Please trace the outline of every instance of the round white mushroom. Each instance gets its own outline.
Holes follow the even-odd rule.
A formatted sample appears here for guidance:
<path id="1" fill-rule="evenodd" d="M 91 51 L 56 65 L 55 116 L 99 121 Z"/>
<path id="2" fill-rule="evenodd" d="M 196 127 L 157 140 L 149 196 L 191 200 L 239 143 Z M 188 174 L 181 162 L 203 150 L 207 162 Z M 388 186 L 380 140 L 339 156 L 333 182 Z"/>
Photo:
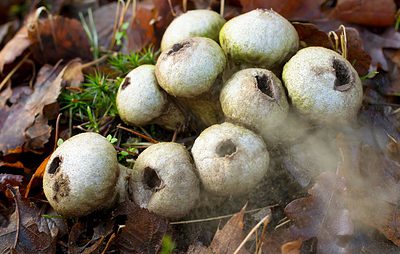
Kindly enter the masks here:
<path id="1" fill-rule="evenodd" d="M 269 154 L 266 146 L 262 138 L 246 128 L 229 123 L 223 123 L 223 124 L 211 126 L 203 131 L 195 141 L 192 149 L 192 153 L 198 174 L 205 190 L 218 196 L 237 196 L 246 194 L 251 190 L 260 182 L 267 172 L 269 163 Z"/>

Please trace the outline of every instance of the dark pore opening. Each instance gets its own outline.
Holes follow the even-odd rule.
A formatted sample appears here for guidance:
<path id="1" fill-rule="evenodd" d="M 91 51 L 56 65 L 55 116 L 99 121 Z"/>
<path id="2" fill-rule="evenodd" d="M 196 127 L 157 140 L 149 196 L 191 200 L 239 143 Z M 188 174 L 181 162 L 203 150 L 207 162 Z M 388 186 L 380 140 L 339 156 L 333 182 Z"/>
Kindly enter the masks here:
<path id="1" fill-rule="evenodd" d="M 49 174 L 53 174 L 57 173 L 60 168 L 61 160 L 58 156 L 56 157 L 55 157 L 52 161 L 49 166 L 48 171 Z"/>
<path id="2" fill-rule="evenodd" d="M 339 91 L 343 91 L 348 90 L 351 86 L 350 72 L 347 66 L 341 60 L 335 59 L 333 61 L 333 67 L 335 70 L 336 79 L 334 85 L 334 89 Z"/>
<path id="3" fill-rule="evenodd" d="M 274 98 L 271 81 L 265 74 L 261 75 L 256 75 L 255 77 L 257 84 L 258 89 L 263 93 L 268 96 L 272 98 Z"/>
<path id="4" fill-rule="evenodd" d="M 143 181 L 144 185 L 149 189 L 153 191 L 156 191 L 162 188 L 162 181 L 155 170 L 149 167 L 146 167 L 144 170 Z"/>
<path id="5" fill-rule="evenodd" d="M 130 77 L 126 77 L 124 81 L 121 86 L 122 90 L 126 88 L 126 87 L 130 85 Z"/>
<path id="6" fill-rule="evenodd" d="M 230 156 L 231 155 L 236 152 L 236 146 L 232 141 L 228 139 L 229 140 L 225 140 L 218 144 L 216 148 L 216 154 L 220 157 Z"/>
<path id="7" fill-rule="evenodd" d="M 168 52 L 167 55 L 170 55 L 177 52 L 182 49 L 185 45 L 189 44 L 189 42 L 184 42 L 182 43 L 175 43 L 172 47 Z"/>

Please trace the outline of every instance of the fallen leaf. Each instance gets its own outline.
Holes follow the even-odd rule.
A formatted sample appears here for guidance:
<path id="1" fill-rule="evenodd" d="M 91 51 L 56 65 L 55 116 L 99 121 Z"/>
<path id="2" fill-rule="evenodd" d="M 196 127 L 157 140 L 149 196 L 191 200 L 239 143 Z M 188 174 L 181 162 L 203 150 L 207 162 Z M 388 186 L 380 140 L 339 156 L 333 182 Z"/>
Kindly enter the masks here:
<path id="1" fill-rule="evenodd" d="M 117 10 L 117 2 L 113 2 L 108 4 L 104 5 L 97 9 L 93 13 L 93 19 L 96 29 L 98 36 L 99 46 L 105 49 L 109 48 L 112 39 L 113 31 L 113 25 L 109 25 L 114 23 Z M 124 18 L 125 21 L 130 21 L 132 14 L 132 8 L 129 8 Z"/>
<path id="2" fill-rule="evenodd" d="M 145 209 L 141 208 L 132 202 L 126 202 L 119 205 L 113 213 L 113 217 L 118 221 L 118 217 L 125 218 L 126 220 L 121 228 L 120 232 L 117 237 L 116 243 L 121 253 L 157 253 L 161 247 L 163 237 L 167 231 L 168 225 L 167 220 Z"/>
<path id="3" fill-rule="evenodd" d="M 388 48 L 396 49 L 400 49 L 400 33 L 395 31 L 393 28 L 388 29 L 381 35 L 373 33 L 364 28 L 360 28 L 359 30 L 362 40 L 364 43 L 364 47 L 367 53 L 371 56 L 372 60 L 371 64 L 375 67 L 379 65 L 383 70 L 388 71 L 388 65 L 385 55 L 384 57 L 383 49 Z"/>
<path id="4" fill-rule="evenodd" d="M 49 155 L 49 156 L 45 158 L 36 170 L 34 174 L 32 176 L 27 186 L 24 197 L 27 198 L 28 198 L 30 192 L 34 185 L 38 183 L 36 182 L 42 182 L 41 179 L 42 179 L 49 159 L 51 155 Z"/>
<path id="5" fill-rule="evenodd" d="M 364 50 L 363 42 L 357 29 L 350 27 L 345 27 L 345 31 L 347 40 L 346 49 L 347 47 L 347 59 L 353 66 L 356 70 L 359 76 L 363 76 L 367 74 L 370 68 L 371 62 L 371 58 Z M 338 35 L 344 34 L 343 28 L 341 27 L 335 31 Z"/>
<path id="6" fill-rule="evenodd" d="M 243 12 L 247 12 L 259 8 L 268 9 L 272 9 L 288 19 L 291 19 L 308 21 L 322 18 L 323 14 L 321 11 L 321 6 L 326 0 L 301 0 L 297 1 L 287 0 L 274 0 L 270 1 L 260 0 L 239 0 L 243 8 Z"/>
<path id="7" fill-rule="evenodd" d="M 157 45 L 157 39 L 155 36 L 154 24 L 154 20 L 155 4 L 147 1 L 148 2 L 139 2 L 138 4 L 135 18 L 127 31 L 127 51 L 130 52 L 132 51 L 135 52 L 141 51 L 142 49 L 150 44 Z"/>
<path id="8" fill-rule="evenodd" d="M 292 23 L 296 30 L 299 36 L 300 41 L 304 43 L 303 47 L 315 46 L 319 46 L 327 48 L 332 48 L 331 42 L 328 35 L 324 32 L 318 29 L 319 28 L 315 25 L 310 23 L 304 23 L 294 22 Z"/>
<path id="9" fill-rule="evenodd" d="M 7 185 L 14 186 L 21 186 L 23 181 L 24 177 L 20 175 L 10 174 L 0 174 L 0 192 L 4 192 L 7 188 Z"/>
<path id="10" fill-rule="evenodd" d="M 283 245 L 282 244 L 281 250 L 281 254 L 300 254 L 301 252 L 302 240 L 296 240 L 294 241 L 288 242 Z"/>
<path id="11" fill-rule="evenodd" d="M 288 218 L 292 220 L 294 224 L 291 228 L 292 235 L 296 239 L 300 238 L 306 240 L 314 237 L 318 237 L 318 253 L 346 253 L 346 249 L 348 248 L 354 232 L 354 227 L 350 213 L 346 205 L 347 197 L 347 189 L 346 182 L 344 178 L 331 172 L 325 172 L 318 176 L 313 187 L 308 192 L 310 196 L 294 200 L 285 207 L 285 213 Z"/>
<path id="12" fill-rule="evenodd" d="M 396 9 L 396 5 L 393 0 L 370 0 L 366 1 L 352 0 L 338 0 L 335 6 L 330 13 L 329 17 L 333 19 L 338 19 L 342 21 L 363 25 L 372 26 L 390 26 L 394 24 L 395 20 Z"/>
<path id="13" fill-rule="evenodd" d="M 72 59 L 67 65 L 64 74 L 62 78 L 64 83 L 65 81 L 66 85 L 68 85 L 72 87 L 78 87 L 84 80 L 84 76 L 82 70 L 83 65 L 80 59 Z"/>
<path id="14" fill-rule="evenodd" d="M 7 42 L 10 36 L 14 35 L 14 34 L 17 30 L 19 26 L 19 21 L 17 20 L 13 20 L 1 25 L 0 28 L 0 45 L 3 45 L 3 43 Z"/>
<path id="15" fill-rule="evenodd" d="M 0 228 L 0 240 L 1 244 L 0 249 L 1 253 L 16 251 L 18 253 L 55 253 L 55 241 L 58 234 L 58 230 L 51 221 L 44 218 L 40 215 L 40 210 L 27 200 L 22 199 L 18 189 L 8 188 L 13 194 L 15 202 L 15 212 L 11 215 L 8 226 Z"/>
<path id="16" fill-rule="evenodd" d="M 29 168 L 25 167 L 23 163 L 19 161 L 15 162 L 9 162 L 1 161 L 0 159 L 0 167 L 6 167 L 10 168 L 23 169 L 23 170 L 25 174 L 28 174 L 32 171 Z"/>
<path id="17" fill-rule="evenodd" d="M 75 19 L 71 19 L 60 16 L 52 16 L 48 18 L 31 22 L 28 32 L 28 37 L 32 44 L 30 48 L 33 55 L 36 60 L 41 63 L 52 64 L 56 64 L 61 59 L 67 61 L 78 57 L 84 60 L 88 60 L 92 59 L 89 42 L 80 22 Z"/>
<path id="18" fill-rule="evenodd" d="M 29 96 L 12 105 L 8 110 L 0 130 L 0 151 L 5 155 L 9 154 L 11 150 L 21 147 L 26 143 L 35 138 L 38 138 L 44 135 L 46 138 L 48 135 L 49 129 L 46 122 L 42 117 L 43 113 L 43 108 L 47 105 L 54 103 L 56 101 L 61 89 L 62 76 L 65 69 L 56 68 L 45 64 L 40 70 L 35 84 L 33 93 Z M 37 133 L 34 126 L 34 130 L 27 132 L 35 123 L 44 125 Z M 37 148 L 44 145 L 47 141 L 41 137 L 41 143 L 35 143 L 35 148 Z M 26 146 L 28 150 L 34 148 Z"/>
<path id="19" fill-rule="evenodd" d="M 28 35 L 28 30 L 26 26 L 24 26 L 19 30 L 13 38 L 1 49 L 0 54 L 0 72 L 3 72 L 4 66 L 8 64 L 13 63 L 16 58 L 22 55 L 23 52 L 29 48 L 29 46 L 33 43 L 29 40 Z"/>
<path id="20" fill-rule="evenodd" d="M 213 253 L 226 254 L 234 253 L 236 249 L 237 249 L 244 239 L 245 235 L 243 231 L 244 227 L 244 213 L 246 206 L 241 211 L 232 216 L 222 229 L 217 229 L 213 239 L 208 249 Z M 243 246 L 238 253 L 245 254 L 249 253 Z"/>

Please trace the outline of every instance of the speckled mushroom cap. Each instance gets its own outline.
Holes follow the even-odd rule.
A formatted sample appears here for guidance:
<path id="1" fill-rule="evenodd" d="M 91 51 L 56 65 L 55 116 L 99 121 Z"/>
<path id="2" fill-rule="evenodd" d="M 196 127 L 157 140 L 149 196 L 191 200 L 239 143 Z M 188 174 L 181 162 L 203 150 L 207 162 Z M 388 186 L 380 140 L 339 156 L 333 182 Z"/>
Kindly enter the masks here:
<path id="1" fill-rule="evenodd" d="M 219 39 L 221 46 L 230 60 L 239 63 L 247 63 L 255 66 L 269 69 L 277 67 L 285 62 L 297 51 L 299 43 L 299 38 L 297 32 L 291 23 L 277 13 L 271 10 L 256 9 L 233 18 L 224 24 L 221 30 Z"/>
<path id="2" fill-rule="evenodd" d="M 192 149 L 192 153 L 195 163 L 198 175 L 205 189 L 210 192 L 218 196 L 239 196 L 247 193 L 259 183 L 267 172 L 269 163 L 269 154 L 262 138 L 251 131 L 245 128 L 229 123 L 218 124 L 211 126 L 203 131 L 195 141 Z"/>
<path id="3" fill-rule="evenodd" d="M 361 81 L 357 73 L 350 63 L 335 51 L 321 47 L 309 47 L 301 50 L 294 56 L 288 62 L 284 67 L 282 78 L 287 89 L 293 105 L 299 112 L 318 122 L 328 122 L 332 123 L 346 121 L 355 117 L 362 104 L 363 91 Z"/>
<path id="4" fill-rule="evenodd" d="M 179 218 L 185 216 L 195 205 L 199 197 L 200 188 L 198 180 L 194 172 L 194 166 L 191 160 L 190 155 L 184 146 L 171 142 L 165 142 L 153 145 L 144 150 L 138 157 L 133 168 L 134 173 L 133 175 L 135 184 L 133 186 L 134 194 L 133 194 L 135 202 L 153 212 L 168 218 Z"/>
<path id="5" fill-rule="evenodd" d="M 214 41 L 208 38 L 198 37 L 194 37 L 175 44 L 170 48 L 164 51 L 158 59 L 156 66 L 156 77 L 161 87 L 169 94 L 178 97 L 195 97 L 210 90 L 224 69 L 226 62 L 225 56 L 219 45 Z"/>
<path id="6" fill-rule="evenodd" d="M 119 115 L 123 121 L 129 124 L 138 125 L 138 126 L 147 124 L 154 119 L 160 116 L 163 112 L 168 102 L 167 96 L 159 86 L 155 76 L 155 65 L 142 65 L 129 72 L 119 88 L 116 98 L 116 102 Z"/>
<path id="7" fill-rule="evenodd" d="M 251 68 L 242 70 L 236 73 L 227 81 L 222 90 L 220 96 L 221 107 L 226 117 L 234 121 L 247 126 L 257 131 L 266 140 L 273 130 L 283 122 L 286 118 L 289 110 L 289 106 L 287 100 L 284 89 L 279 79 L 269 70 L 256 68 Z"/>
<path id="8" fill-rule="evenodd" d="M 163 51 L 169 48 L 174 44 L 186 39 L 194 37 L 206 37 L 218 42 L 219 38 L 219 32 L 221 28 L 226 21 L 217 13 L 213 11 L 209 10 L 191 10 L 179 16 L 173 20 L 167 28 L 162 38 L 161 45 L 161 50 Z"/>
<path id="9" fill-rule="evenodd" d="M 47 199 L 56 212 L 67 217 L 79 217 L 89 214 L 94 211 L 109 207 L 115 202 L 117 194 L 115 188 L 119 174 L 119 170 L 116 151 L 111 143 L 105 138 L 99 134 L 95 133 L 83 133 L 72 137 L 66 141 L 53 152 L 46 167 L 43 179 L 43 188 Z"/>

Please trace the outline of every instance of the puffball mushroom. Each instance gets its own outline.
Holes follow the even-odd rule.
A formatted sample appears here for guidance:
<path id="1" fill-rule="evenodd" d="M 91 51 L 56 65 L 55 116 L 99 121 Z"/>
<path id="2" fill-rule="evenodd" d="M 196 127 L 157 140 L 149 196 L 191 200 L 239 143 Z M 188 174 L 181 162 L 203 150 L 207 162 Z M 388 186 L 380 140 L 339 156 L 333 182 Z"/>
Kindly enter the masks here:
<path id="1" fill-rule="evenodd" d="M 222 110 L 228 119 L 246 126 L 256 131 L 266 140 L 271 140 L 279 131 L 279 127 L 287 117 L 289 108 L 285 92 L 280 80 L 269 70 L 257 68 L 248 68 L 240 71 L 236 73 L 227 81 L 222 90 L 220 95 L 220 99 Z"/>
<path id="2" fill-rule="evenodd" d="M 185 122 L 185 118 L 183 114 L 174 103 L 170 102 L 167 95 L 159 86 L 155 76 L 155 65 L 142 65 L 129 72 L 119 88 L 116 98 L 117 109 L 122 120 L 128 124 L 139 126 L 154 123 L 158 124 L 168 129 L 174 130 Z"/>
<path id="3" fill-rule="evenodd" d="M 220 32 L 219 40 L 221 45 L 229 60 L 238 63 L 244 63 L 253 67 L 260 67 L 268 69 L 276 68 L 286 62 L 298 50 L 299 42 L 299 38 L 295 29 L 289 21 L 277 13 L 271 10 L 256 9 L 233 18 L 224 24 Z"/>
<path id="4" fill-rule="evenodd" d="M 160 86 L 169 94 L 178 98 L 179 102 L 183 104 L 206 127 L 219 121 L 222 114 L 218 100 L 221 84 L 221 75 L 226 64 L 226 58 L 220 46 L 214 41 L 208 38 L 198 37 L 194 37 L 175 44 L 170 48 L 162 52 L 157 62 L 155 73 Z"/>
<path id="5" fill-rule="evenodd" d="M 155 144 L 147 148 L 138 156 L 133 169 L 133 198 L 137 204 L 155 213 L 168 218 L 179 218 L 188 214 L 190 210 L 194 207 L 199 197 L 200 189 L 198 179 L 194 172 L 194 166 L 191 160 L 189 153 L 183 145 L 171 142 L 164 142 Z"/>
<path id="6" fill-rule="evenodd" d="M 259 183 L 267 172 L 269 163 L 269 154 L 266 146 L 262 138 L 246 128 L 225 122 L 221 124 L 211 126 L 203 131 L 195 141 L 191 151 L 193 156 L 199 178 L 202 183 L 205 190 L 218 196 L 239 196 L 247 193 Z"/>
<path id="7" fill-rule="evenodd" d="M 183 40 L 194 37 L 206 37 L 218 42 L 219 36 L 219 32 L 221 28 L 225 23 L 225 19 L 221 17 L 218 13 L 210 10 L 191 10 L 179 16 L 173 20 L 167 28 L 162 38 L 161 45 L 161 52 L 171 47 L 176 43 L 178 43 Z"/>
<path id="8" fill-rule="evenodd" d="M 44 193 L 47 199 L 56 212 L 67 217 L 78 217 L 86 215 L 98 210 L 109 208 L 118 200 L 118 191 L 116 187 L 119 177 L 121 169 L 117 160 L 117 154 L 112 144 L 105 138 L 99 134 L 95 133 L 83 133 L 72 137 L 67 140 L 54 151 L 49 160 L 44 173 L 43 182 Z"/>
<path id="9" fill-rule="evenodd" d="M 287 62 L 284 67 L 282 77 L 293 105 L 296 110 L 311 119 L 321 123 L 333 123 L 342 122 L 353 119 L 356 115 L 361 106 L 362 102 L 363 93 L 361 81 L 357 73 L 350 63 L 335 51 L 321 47 L 309 47 L 301 50 Z"/>

